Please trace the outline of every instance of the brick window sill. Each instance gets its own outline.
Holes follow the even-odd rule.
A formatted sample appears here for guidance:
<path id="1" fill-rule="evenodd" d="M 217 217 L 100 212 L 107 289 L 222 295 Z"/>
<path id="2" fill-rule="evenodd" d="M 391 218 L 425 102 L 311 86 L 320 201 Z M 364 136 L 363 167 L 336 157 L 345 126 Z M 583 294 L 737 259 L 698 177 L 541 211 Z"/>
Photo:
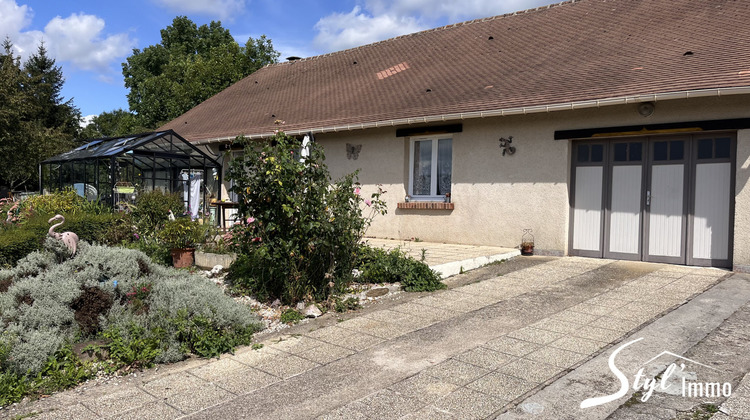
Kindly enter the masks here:
<path id="1" fill-rule="evenodd" d="M 454 210 L 454 203 L 437 202 L 421 201 L 415 201 L 413 202 L 401 202 L 397 203 L 397 208 L 400 209 L 428 210 Z"/>

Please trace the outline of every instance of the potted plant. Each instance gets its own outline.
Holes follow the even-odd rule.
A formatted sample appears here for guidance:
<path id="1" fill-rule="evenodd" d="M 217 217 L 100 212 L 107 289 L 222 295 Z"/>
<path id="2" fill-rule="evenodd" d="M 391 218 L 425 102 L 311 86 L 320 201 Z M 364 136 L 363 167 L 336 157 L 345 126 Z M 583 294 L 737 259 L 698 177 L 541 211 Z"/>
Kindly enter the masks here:
<path id="1" fill-rule="evenodd" d="M 166 222 L 163 229 L 159 233 L 159 238 L 163 245 L 169 248 L 173 259 L 173 266 L 176 268 L 183 268 L 192 266 L 194 262 L 195 245 L 203 239 L 203 232 L 204 228 L 198 223 L 194 222 L 188 218 L 179 218 L 175 220 Z"/>

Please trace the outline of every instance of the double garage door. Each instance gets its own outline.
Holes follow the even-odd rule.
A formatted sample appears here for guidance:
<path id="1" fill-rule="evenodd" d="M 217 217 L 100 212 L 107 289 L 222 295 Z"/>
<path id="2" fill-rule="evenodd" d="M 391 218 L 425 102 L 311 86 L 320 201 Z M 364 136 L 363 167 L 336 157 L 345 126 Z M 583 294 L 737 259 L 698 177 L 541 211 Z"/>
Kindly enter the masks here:
<path id="1" fill-rule="evenodd" d="M 572 151 L 570 255 L 574 255 L 706 266 L 731 267 L 734 205 L 734 161 L 736 142 L 734 133 L 665 137 L 661 136 L 574 142 Z"/>

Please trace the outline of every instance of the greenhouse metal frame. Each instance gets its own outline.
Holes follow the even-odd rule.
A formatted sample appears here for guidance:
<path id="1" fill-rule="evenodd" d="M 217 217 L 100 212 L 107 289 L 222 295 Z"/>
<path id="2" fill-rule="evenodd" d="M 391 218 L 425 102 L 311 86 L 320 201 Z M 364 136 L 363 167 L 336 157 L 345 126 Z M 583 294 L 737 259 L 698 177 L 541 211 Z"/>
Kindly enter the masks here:
<path id="1" fill-rule="evenodd" d="M 40 193 L 44 193 L 71 188 L 87 199 L 107 203 L 117 210 L 126 211 L 132 206 L 140 193 L 158 189 L 166 192 L 181 193 L 186 211 L 194 219 L 209 215 L 209 203 L 221 200 L 222 166 L 215 158 L 191 144 L 172 130 L 168 130 L 113 138 L 95 139 L 82 146 L 44 161 L 39 165 L 40 179 Z"/>

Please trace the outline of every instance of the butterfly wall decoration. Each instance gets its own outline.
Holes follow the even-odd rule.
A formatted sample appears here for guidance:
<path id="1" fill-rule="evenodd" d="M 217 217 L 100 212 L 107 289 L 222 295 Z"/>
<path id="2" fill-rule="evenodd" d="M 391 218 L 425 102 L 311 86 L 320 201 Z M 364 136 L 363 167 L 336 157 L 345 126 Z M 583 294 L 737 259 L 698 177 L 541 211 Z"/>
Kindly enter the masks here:
<path id="1" fill-rule="evenodd" d="M 362 147 L 362 145 L 360 144 L 355 145 L 347 143 L 346 145 L 347 159 L 352 160 L 357 160 Z"/>

